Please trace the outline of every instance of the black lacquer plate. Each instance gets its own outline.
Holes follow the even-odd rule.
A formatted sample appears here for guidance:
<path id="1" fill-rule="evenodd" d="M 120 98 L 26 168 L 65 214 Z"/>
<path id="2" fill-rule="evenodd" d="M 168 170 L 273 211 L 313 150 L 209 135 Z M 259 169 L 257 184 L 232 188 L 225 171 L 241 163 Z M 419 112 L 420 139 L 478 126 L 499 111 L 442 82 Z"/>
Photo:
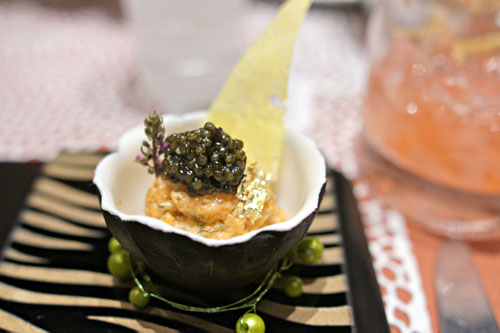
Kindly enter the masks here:
<path id="1" fill-rule="evenodd" d="M 11 331 L 36 331 L 40 330 L 81 332 L 120 331 L 164 331 L 168 329 L 191 332 L 199 331 L 230 332 L 234 330 L 236 320 L 243 313 L 238 311 L 216 314 L 198 314 L 181 311 L 155 301 L 145 310 L 137 310 L 127 302 L 127 295 L 132 284 L 114 280 L 106 271 L 108 231 L 101 213 L 97 196 L 91 181 L 95 165 L 104 156 L 100 154 L 61 154 L 55 161 L 41 167 L 37 164 L 0 164 L 0 199 L 3 204 L 1 227 L 5 230 L 13 226 L 9 239 L 5 242 L 0 265 L 0 329 Z M 319 212 L 309 230 L 309 234 L 317 236 L 326 245 L 323 260 L 313 265 L 294 265 L 288 273 L 302 277 L 305 283 L 304 294 L 295 300 L 284 296 L 278 284 L 259 302 L 258 313 L 265 319 L 267 332 L 383 332 L 388 331 L 380 294 L 370 262 L 366 242 L 349 184 L 340 174 L 330 170 L 325 196 Z M 27 188 L 32 188 L 22 206 Z M 28 186 L 36 174 L 35 182 Z"/>

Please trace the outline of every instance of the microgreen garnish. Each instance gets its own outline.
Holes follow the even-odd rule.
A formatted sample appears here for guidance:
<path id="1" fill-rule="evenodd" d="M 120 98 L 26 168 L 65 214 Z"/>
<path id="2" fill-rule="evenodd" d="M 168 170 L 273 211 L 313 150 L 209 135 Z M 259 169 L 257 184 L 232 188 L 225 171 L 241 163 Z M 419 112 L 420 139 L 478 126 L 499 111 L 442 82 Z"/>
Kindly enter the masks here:
<path id="1" fill-rule="evenodd" d="M 194 217 L 194 221 L 197 226 L 202 227 L 206 225 L 206 223 L 201 223 L 198 218 Z"/>
<path id="2" fill-rule="evenodd" d="M 140 149 L 141 153 L 136 156 L 136 161 L 143 165 L 147 166 L 149 173 L 153 173 L 158 176 L 164 173 L 164 167 L 163 162 L 168 144 L 165 140 L 165 130 L 162 118 L 157 112 L 153 111 L 144 122 L 147 140 L 144 140 Z"/>
<path id="3" fill-rule="evenodd" d="M 165 209 L 163 212 L 165 215 L 168 211 L 168 209 Z"/>
<path id="4" fill-rule="evenodd" d="M 221 230 L 224 226 L 224 224 L 221 224 L 220 226 L 215 229 L 211 230 L 205 229 L 200 230 L 199 233 L 205 232 L 208 233 L 215 233 Z"/>

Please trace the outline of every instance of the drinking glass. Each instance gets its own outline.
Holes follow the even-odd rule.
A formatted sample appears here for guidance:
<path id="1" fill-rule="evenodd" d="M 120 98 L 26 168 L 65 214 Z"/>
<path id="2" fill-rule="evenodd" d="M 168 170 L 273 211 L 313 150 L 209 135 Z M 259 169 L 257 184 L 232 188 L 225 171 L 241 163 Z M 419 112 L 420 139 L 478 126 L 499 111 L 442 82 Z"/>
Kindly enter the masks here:
<path id="1" fill-rule="evenodd" d="M 242 34 L 242 22 L 247 0 L 125 0 L 124 6 L 138 44 L 138 56 L 141 81 L 152 97 L 169 112 L 174 113 L 184 112 L 208 107 L 218 93 L 242 54 L 244 49 Z"/>
<path id="2" fill-rule="evenodd" d="M 427 230 L 454 238 L 469 239 L 485 239 L 500 236 L 500 0 L 392 0 L 377 2 L 371 17 L 368 30 L 368 45 L 371 67 L 363 108 L 364 129 L 362 141 L 361 170 L 372 183 L 372 188 L 389 204 L 398 208 Z"/>

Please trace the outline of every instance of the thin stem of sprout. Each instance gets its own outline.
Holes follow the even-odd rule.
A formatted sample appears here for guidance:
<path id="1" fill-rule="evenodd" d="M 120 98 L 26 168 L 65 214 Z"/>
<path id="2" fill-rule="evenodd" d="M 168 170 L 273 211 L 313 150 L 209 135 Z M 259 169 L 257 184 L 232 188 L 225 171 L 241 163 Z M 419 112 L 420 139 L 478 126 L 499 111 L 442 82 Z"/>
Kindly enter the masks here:
<path id="1" fill-rule="evenodd" d="M 289 267 L 288 262 L 285 266 L 283 261 L 280 265 L 275 265 L 266 275 L 262 283 L 249 295 L 235 302 L 226 305 L 215 307 L 196 307 L 183 304 L 169 300 L 161 296 L 154 292 L 148 291 L 137 276 L 137 275 L 129 257 L 128 262 L 132 277 L 135 283 L 141 291 L 141 292 L 149 294 L 151 297 L 168 304 L 175 308 L 186 311 L 204 313 L 218 313 L 232 311 L 240 309 L 249 308 L 248 312 L 253 311 L 255 314 L 257 304 L 270 289 L 278 278 L 282 275 L 281 273 L 284 269 Z M 284 261 L 289 262 L 285 258 Z"/>

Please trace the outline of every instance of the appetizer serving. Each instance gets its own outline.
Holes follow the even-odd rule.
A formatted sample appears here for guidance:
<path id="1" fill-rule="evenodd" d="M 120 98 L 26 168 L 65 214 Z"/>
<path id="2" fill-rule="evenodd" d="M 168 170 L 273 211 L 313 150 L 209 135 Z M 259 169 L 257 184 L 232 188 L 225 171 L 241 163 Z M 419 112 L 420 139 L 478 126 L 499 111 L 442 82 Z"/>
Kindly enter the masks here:
<path id="1" fill-rule="evenodd" d="M 275 197 L 270 186 L 270 175 L 259 170 L 255 162 L 248 165 L 243 142 L 232 138 L 219 127 L 210 122 L 206 122 L 203 127 L 179 133 L 165 134 L 162 117 L 153 112 L 145 122 L 145 132 L 148 139 L 143 141 L 141 152 L 136 158 L 138 162 L 148 167 L 149 172 L 155 175 L 154 185 L 147 192 L 145 214 L 157 218 L 175 227 L 210 238 L 225 239 L 244 234 L 250 231 L 285 220 L 285 214 L 275 202 Z"/>
<path id="2" fill-rule="evenodd" d="M 106 222 L 111 232 L 127 250 L 154 271 L 176 286 L 205 292 L 229 289 L 245 285 L 261 277 L 292 249 L 295 244 L 303 238 L 316 213 L 323 194 L 326 180 L 325 160 L 313 141 L 296 131 L 285 128 L 282 161 L 280 168 L 280 180 L 273 185 L 275 202 L 286 214 L 286 221 L 267 225 L 227 239 L 206 238 L 198 229 L 190 231 L 174 226 L 159 219 L 146 215 L 146 198 L 155 181 L 156 176 L 147 172 L 143 166 L 133 162 L 145 137 L 144 126 L 140 125 L 124 134 L 120 141 L 118 151 L 105 157 L 98 166 L 95 173 L 94 181 L 101 197 L 101 205 Z M 164 116 L 165 133 L 178 133 L 203 126 L 207 117 L 206 112 Z M 179 182 L 175 186 L 187 186 Z M 190 198 L 201 198 L 204 196 L 195 196 Z"/>

